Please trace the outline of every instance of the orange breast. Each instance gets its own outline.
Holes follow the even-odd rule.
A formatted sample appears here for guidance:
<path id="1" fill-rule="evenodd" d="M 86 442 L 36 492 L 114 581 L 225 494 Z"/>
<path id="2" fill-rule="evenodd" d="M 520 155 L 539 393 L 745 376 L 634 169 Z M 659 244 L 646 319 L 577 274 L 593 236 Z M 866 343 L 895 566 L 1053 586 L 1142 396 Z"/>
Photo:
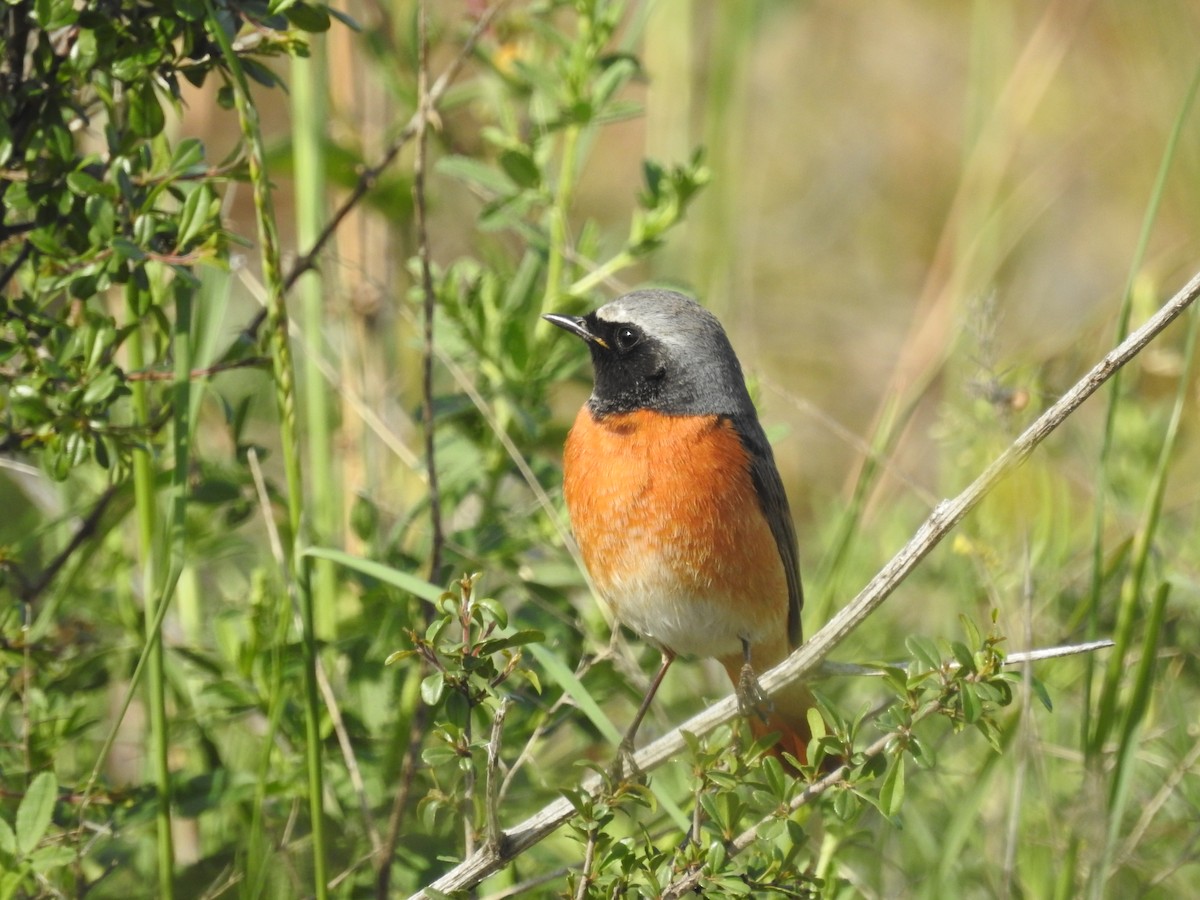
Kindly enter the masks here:
<path id="1" fill-rule="evenodd" d="M 564 458 L 564 494 L 583 558 L 600 594 L 624 623 L 661 646 L 685 655 L 722 656 L 740 652 L 741 638 L 787 652 L 788 593 L 781 557 L 756 495 L 744 446 L 730 423 L 717 417 L 669 416 L 645 410 L 594 419 L 586 406 L 579 414 L 567 440 Z"/>

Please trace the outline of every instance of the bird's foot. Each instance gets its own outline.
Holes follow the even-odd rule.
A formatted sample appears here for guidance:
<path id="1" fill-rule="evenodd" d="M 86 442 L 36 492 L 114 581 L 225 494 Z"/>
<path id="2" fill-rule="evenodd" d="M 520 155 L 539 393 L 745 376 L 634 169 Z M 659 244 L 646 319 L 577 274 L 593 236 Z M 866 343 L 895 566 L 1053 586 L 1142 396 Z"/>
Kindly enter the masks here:
<path id="1" fill-rule="evenodd" d="M 613 785 L 618 785 L 627 780 L 636 781 L 642 780 L 644 774 L 637 764 L 634 755 L 634 747 L 631 738 L 627 735 L 618 745 L 615 758 L 607 773 Z"/>
<path id="2" fill-rule="evenodd" d="M 766 723 L 769 714 L 773 709 L 773 703 L 770 697 L 763 689 L 750 663 L 746 662 L 742 667 L 736 689 L 739 711 L 742 716 L 756 715 Z"/>

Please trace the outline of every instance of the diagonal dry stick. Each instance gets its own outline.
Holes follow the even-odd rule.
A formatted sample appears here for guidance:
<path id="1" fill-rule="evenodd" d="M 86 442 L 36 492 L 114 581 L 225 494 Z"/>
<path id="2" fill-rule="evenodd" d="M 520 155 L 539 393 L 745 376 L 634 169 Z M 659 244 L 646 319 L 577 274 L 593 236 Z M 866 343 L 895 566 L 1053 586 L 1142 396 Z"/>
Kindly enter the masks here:
<path id="1" fill-rule="evenodd" d="M 1018 437 L 974 482 L 955 498 L 939 504 L 911 539 L 853 600 L 790 657 L 760 678 L 763 688 L 772 694 L 793 680 L 813 676 L 829 653 L 878 608 L 927 554 L 1006 476 L 1022 463 L 1032 451 L 1108 379 L 1135 356 L 1200 296 L 1200 277 L 1198 273 L 1141 327 L 1111 351 Z M 569 802 L 561 798 L 502 834 L 495 845 L 485 845 L 429 887 L 435 891 L 447 893 L 473 887 L 560 827 L 575 811 Z M 683 730 L 700 737 L 737 714 L 737 699 L 730 695 L 635 754 L 636 768 L 646 772 L 685 749 Z M 584 778 L 581 787 L 593 793 L 599 789 L 599 776 Z M 410 899 L 429 897 L 422 889 Z"/>

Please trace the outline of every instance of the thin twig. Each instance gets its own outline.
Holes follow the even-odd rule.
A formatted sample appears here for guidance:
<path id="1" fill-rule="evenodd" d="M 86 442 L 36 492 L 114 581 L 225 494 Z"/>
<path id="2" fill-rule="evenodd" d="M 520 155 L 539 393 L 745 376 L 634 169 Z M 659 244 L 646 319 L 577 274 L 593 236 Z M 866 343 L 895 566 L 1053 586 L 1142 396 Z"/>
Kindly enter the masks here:
<path id="1" fill-rule="evenodd" d="M 340 748 L 353 791 L 358 801 L 361 815 L 372 847 L 372 855 L 378 853 L 382 846 L 382 841 L 372 815 L 364 781 L 354 748 L 354 744 L 339 708 L 337 698 L 322 660 L 318 656 L 316 666 L 316 675 L 319 689 L 329 715 L 332 726 Z"/>
<path id="2" fill-rule="evenodd" d="M 574 896 L 574 900 L 584 900 L 588 895 L 588 889 L 591 883 L 599 826 L 598 822 L 593 822 L 588 832 L 583 861 L 576 890 Z"/>
<path id="3" fill-rule="evenodd" d="M 287 292 L 303 274 L 316 267 L 319 255 L 349 214 L 375 186 L 379 178 L 404 148 L 417 134 L 423 112 L 420 104 L 412 117 L 388 147 L 378 162 L 360 172 L 354 188 L 330 218 L 309 249 L 297 257 L 283 279 L 283 292 Z M 478 40 L 509 0 L 499 0 L 481 15 L 468 35 L 458 53 L 428 91 L 427 104 L 431 109 L 436 106 L 460 72 L 474 49 Z M 254 340 L 265 316 L 261 311 L 247 326 L 242 333 L 242 339 Z"/>
<path id="4" fill-rule="evenodd" d="M 503 833 L 499 820 L 500 783 L 498 777 L 503 729 L 503 724 L 512 703 L 505 699 L 500 705 L 493 716 L 492 727 L 487 748 L 485 795 L 485 820 L 486 826 L 485 843 L 498 850 Z"/>
<path id="5" fill-rule="evenodd" d="M 534 889 L 562 878 L 570 869 L 565 866 L 547 871 L 543 871 L 518 883 L 500 890 L 494 893 L 486 895 L 478 900 L 509 900 L 509 898 L 531 896 Z"/>
<path id="6" fill-rule="evenodd" d="M 1014 652 L 1005 655 L 1003 663 L 1004 667 L 1019 666 L 1023 667 L 1035 662 L 1091 653 L 1114 646 L 1114 642 L 1108 638 L 1094 641 Z M 886 674 L 884 667 L 876 665 L 866 665 L 837 662 L 826 660 L 821 662 L 805 680 L 814 681 L 830 677 L 867 676 L 881 677 Z M 910 665 L 909 661 L 898 661 L 887 664 L 887 668 L 909 669 Z M 949 671 L 959 667 L 958 661 L 951 661 L 948 665 Z"/>
<path id="7" fill-rule="evenodd" d="M 434 113 L 428 92 L 428 5 L 422 0 L 417 8 L 418 54 L 417 82 L 418 104 L 416 120 L 416 149 L 413 172 L 413 189 L 420 279 L 423 301 L 422 396 L 421 406 L 431 530 L 429 577 L 431 583 L 440 583 L 445 537 L 443 527 L 441 500 L 436 459 L 433 370 L 434 350 L 434 323 L 436 303 L 431 264 L 426 196 L 426 185 L 429 117 Z"/>
<path id="8" fill-rule="evenodd" d="M 1083 402 L 1137 354 L 1200 296 L 1200 277 L 1198 273 L 1140 328 L 1111 351 L 1017 438 L 970 486 L 952 500 L 940 503 L 911 539 L 847 606 L 790 657 L 760 678 L 763 688 L 771 694 L 795 680 L 807 678 L 833 650 L 864 622 L 894 591 L 929 552 L 1006 476 L 1022 463 L 1045 438 L 1060 426 Z M 435 891 L 449 893 L 474 886 L 550 834 L 571 817 L 575 808 L 563 798 L 550 804 L 508 831 L 500 853 L 485 846 L 429 886 Z M 728 696 L 635 754 L 635 764 L 642 771 L 648 771 L 686 749 L 682 731 L 701 737 L 737 714 L 737 698 Z M 593 793 L 601 782 L 595 775 L 584 778 L 580 788 Z M 413 898 L 430 896 L 421 890 Z"/>
<path id="9" fill-rule="evenodd" d="M 116 495 L 121 485 L 111 485 L 100 496 L 67 543 L 35 580 L 19 586 L 17 593 L 22 602 L 33 604 L 58 574 L 74 553 L 94 535 L 109 505 Z"/>
<path id="10" fill-rule="evenodd" d="M 232 370 L 248 368 L 268 368 L 271 362 L 268 358 L 260 356 L 254 356 L 218 363 L 207 367 L 192 369 L 189 373 L 189 380 L 197 380 L 210 377 L 219 373 Z M 147 369 L 125 373 L 124 379 L 131 382 L 138 381 L 162 381 L 173 380 L 176 376 L 173 371 L 164 369 Z"/>

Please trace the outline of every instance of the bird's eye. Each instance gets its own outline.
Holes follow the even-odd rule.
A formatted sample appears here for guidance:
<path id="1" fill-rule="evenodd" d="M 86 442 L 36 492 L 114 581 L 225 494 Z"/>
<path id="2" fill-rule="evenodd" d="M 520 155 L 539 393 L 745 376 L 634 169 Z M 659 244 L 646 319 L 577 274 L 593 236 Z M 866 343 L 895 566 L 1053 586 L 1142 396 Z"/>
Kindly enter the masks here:
<path id="1" fill-rule="evenodd" d="M 618 350 L 623 351 L 627 351 L 641 341 L 641 334 L 636 329 L 626 326 L 622 326 L 616 332 L 615 337 Z"/>

